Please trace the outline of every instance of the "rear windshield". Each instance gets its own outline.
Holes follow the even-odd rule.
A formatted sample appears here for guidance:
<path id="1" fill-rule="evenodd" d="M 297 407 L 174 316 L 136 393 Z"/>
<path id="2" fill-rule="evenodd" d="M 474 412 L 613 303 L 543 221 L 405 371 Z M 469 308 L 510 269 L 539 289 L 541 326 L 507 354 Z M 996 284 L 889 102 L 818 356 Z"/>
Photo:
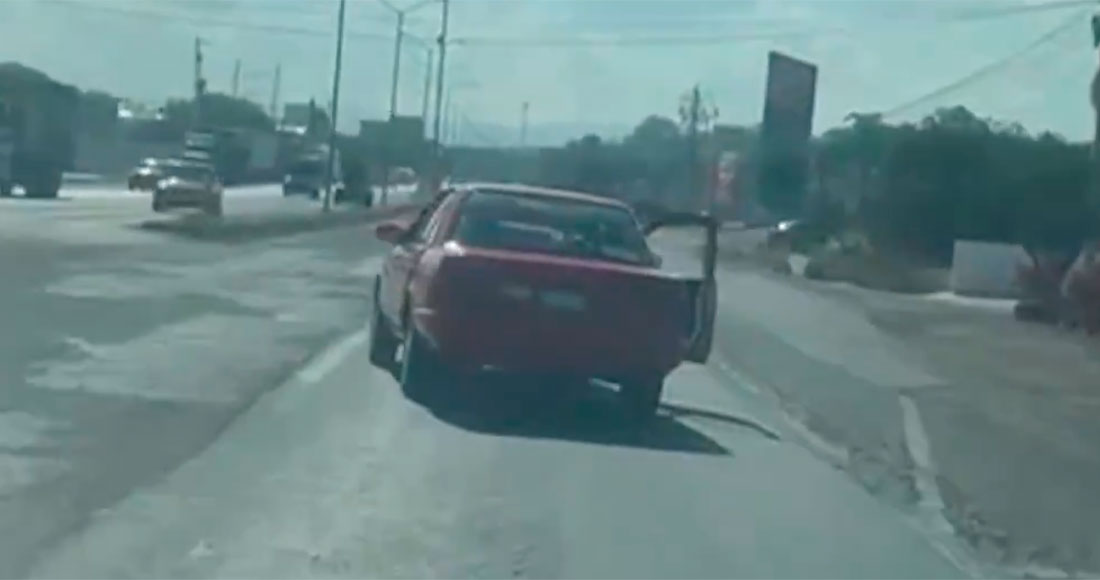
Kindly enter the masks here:
<path id="1" fill-rule="evenodd" d="M 198 165 L 192 165 L 180 164 L 178 165 L 167 165 L 164 169 L 166 175 L 172 177 L 176 177 L 183 180 L 199 182 L 207 180 L 213 175 L 209 168 Z"/>
<path id="2" fill-rule="evenodd" d="M 515 250 L 634 264 L 648 264 L 650 252 L 633 216 L 623 208 L 565 199 L 547 198 L 489 191 L 477 191 L 470 196 L 464 204 L 454 238 L 465 244 L 487 248 Z"/>

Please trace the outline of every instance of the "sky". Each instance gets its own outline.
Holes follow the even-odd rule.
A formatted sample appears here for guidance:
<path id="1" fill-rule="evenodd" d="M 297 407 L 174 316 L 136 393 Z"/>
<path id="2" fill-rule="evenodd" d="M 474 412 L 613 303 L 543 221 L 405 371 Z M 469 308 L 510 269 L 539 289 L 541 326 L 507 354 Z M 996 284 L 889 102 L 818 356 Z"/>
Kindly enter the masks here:
<path id="1" fill-rule="evenodd" d="M 560 140 L 586 132 L 621 136 L 651 113 L 676 117 L 681 98 L 696 83 L 722 123 L 755 124 L 762 115 L 767 52 L 776 50 L 816 64 L 819 68 L 814 124 L 816 134 L 843 123 L 849 112 L 896 111 L 888 120 L 914 120 L 944 106 L 965 105 L 980 115 L 1020 123 L 1032 131 L 1051 130 L 1078 141 L 1091 137 L 1092 118 L 1087 89 L 1097 63 L 1088 22 L 1092 6 L 1070 0 L 452 0 L 445 85 L 462 141 L 505 145 L 518 142 L 523 102 L 529 103 L 529 143 Z M 0 61 L 14 60 L 40 69 L 63 81 L 149 102 L 188 94 L 192 86 L 194 37 L 204 38 L 204 71 L 210 90 L 230 92 L 235 61 L 241 61 L 240 93 L 266 106 L 271 98 L 275 66 L 282 65 L 280 102 L 331 99 L 338 1 L 334 0 L 3 0 L 4 18 L 0 20 Z M 361 118 L 384 118 L 388 113 L 396 17 L 380 0 L 348 0 L 339 126 L 353 131 Z M 406 17 L 407 38 L 400 56 L 399 114 L 419 114 L 423 106 L 427 53 L 440 29 L 440 3 L 391 0 L 398 7 L 418 5 Z"/>

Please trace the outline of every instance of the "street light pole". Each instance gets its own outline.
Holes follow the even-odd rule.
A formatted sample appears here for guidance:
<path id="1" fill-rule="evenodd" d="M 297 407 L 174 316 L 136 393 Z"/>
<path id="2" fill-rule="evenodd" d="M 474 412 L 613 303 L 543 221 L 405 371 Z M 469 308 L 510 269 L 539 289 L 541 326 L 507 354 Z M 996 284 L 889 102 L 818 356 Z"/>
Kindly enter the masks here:
<path id="1" fill-rule="evenodd" d="M 439 61 L 437 70 L 435 104 L 433 124 L 433 186 L 438 187 L 441 183 L 442 163 L 440 141 L 440 114 L 442 105 L 447 37 L 449 18 L 449 0 L 443 0 L 441 29 L 438 39 Z"/>
<path id="2" fill-rule="evenodd" d="M 336 142 L 340 82 L 342 69 L 342 50 L 343 44 L 346 0 L 340 0 L 338 12 L 337 37 L 337 42 L 331 104 L 331 114 L 328 143 L 329 147 L 326 168 L 326 180 L 322 211 L 327 212 L 331 210 L 331 200 Z"/>
<path id="3" fill-rule="evenodd" d="M 194 98 L 192 120 L 192 128 L 198 128 L 202 126 L 202 116 L 203 114 L 202 103 L 206 88 L 206 81 L 202 72 L 204 57 L 202 51 L 202 46 L 207 42 L 200 37 L 196 36 L 194 43 Z"/>
<path id="4" fill-rule="evenodd" d="M 397 114 L 397 105 L 401 55 L 401 50 L 404 32 L 405 11 L 398 9 L 395 39 L 389 113 L 389 117 L 383 151 L 383 175 L 380 205 L 387 205 L 390 180 L 390 175 L 393 140 L 393 133 L 394 120 Z"/>
<path id="5" fill-rule="evenodd" d="M 390 102 L 389 117 L 392 119 L 397 115 L 397 105 L 398 89 L 400 70 L 401 54 L 404 31 L 405 11 L 398 11 L 397 18 L 393 63 Z"/>
<path id="6" fill-rule="evenodd" d="M 427 56 L 425 68 L 425 77 L 424 88 L 422 96 L 422 103 L 421 118 L 426 124 L 430 99 L 431 85 L 431 75 L 434 62 L 434 51 L 430 47 L 427 51 Z"/>

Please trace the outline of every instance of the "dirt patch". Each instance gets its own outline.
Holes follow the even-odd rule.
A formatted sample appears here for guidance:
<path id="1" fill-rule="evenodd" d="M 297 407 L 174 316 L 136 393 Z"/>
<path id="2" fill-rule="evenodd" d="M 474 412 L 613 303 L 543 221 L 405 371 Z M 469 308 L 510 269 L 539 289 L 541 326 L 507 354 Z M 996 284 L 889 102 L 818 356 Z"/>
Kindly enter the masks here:
<path id="1" fill-rule="evenodd" d="M 849 282 L 867 288 L 909 294 L 925 294 L 943 291 L 948 288 L 948 271 L 944 269 L 913 266 L 876 254 L 851 254 L 828 250 L 818 252 L 811 256 L 805 268 L 805 276 L 810 279 Z"/>

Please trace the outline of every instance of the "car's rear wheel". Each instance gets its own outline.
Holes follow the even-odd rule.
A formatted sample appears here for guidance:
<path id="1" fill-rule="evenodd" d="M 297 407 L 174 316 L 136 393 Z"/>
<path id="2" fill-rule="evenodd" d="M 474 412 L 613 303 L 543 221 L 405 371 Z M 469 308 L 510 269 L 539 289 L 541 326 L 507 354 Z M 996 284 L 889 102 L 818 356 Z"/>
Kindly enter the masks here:
<path id="1" fill-rule="evenodd" d="M 370 323 L 371 339 L 369 354 L 370 362 L 377 367 L 389 371 L 394 370 L 398 340 L 387 322 L 382 315 L 376 297 Z"/>
<path id="2" fill-rule="evenodd" d="M 663 378 L 659 376 L 648 376 L 630 379 L 622 382 L 619 390 L 620 396 L 627 410 L 633 417 L 641 419 L 649 418 L 655 415 L 658 409 L 663 389 Z"/>
<path id="3" fill-rule="evenodd" d="M 443 365 L 437 353 L 423 336 L 410 324 L 406 332 L 403 348 L 402 362 L 400 380 L 403 392 L 411 399 L 418 400 L 423 400 L 429 397 L 445 374 Z"/>

